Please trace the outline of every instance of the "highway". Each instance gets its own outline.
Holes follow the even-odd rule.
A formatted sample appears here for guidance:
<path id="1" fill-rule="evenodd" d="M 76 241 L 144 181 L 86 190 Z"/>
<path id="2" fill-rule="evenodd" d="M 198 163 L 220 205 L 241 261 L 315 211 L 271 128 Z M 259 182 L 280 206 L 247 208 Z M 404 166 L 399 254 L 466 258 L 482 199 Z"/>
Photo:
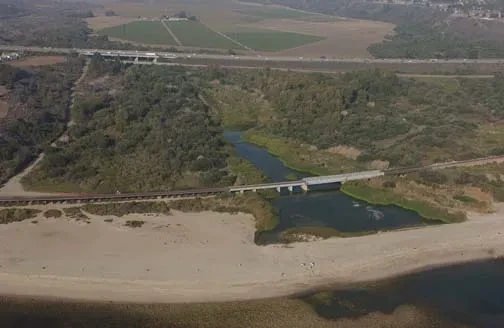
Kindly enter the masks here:
<path id="1" fill-rule="evenodd" d="M 78 54 L 88 56 L 98 53 L 108 58 L 117 57 L 132 61 L 139 57 L 145 60 L 155 60 L 161 62 L 167 62 L 190 66 L 206 66 L 213 65 L 231 67 L 262 68 L 268 67 L 273 68 L 314 71 L 345 71 L 373 67 L 409 73 L 415 73 L 427 71 L 432 72 L 436 71 L 455 72 L 462 70 L 475 70 L 481 73 L 493 74 L 498 71 L 504 71 L 504 59 L 451 59 L 447 60 L 429 59 L 377 59 L 355 58 L 319 58 L 259 55 L 235 55 L 213 54 L 158 52 L 126 50 L 60 48 L 29 47 L 15 46 L 0 46 L 0 50 L 9 51 L 44 53 Z"/>
<path id="2" fill-rule="evenodd" d="M 327 58 L 305 57 L 279 56 L 249 55 L 234 55 L 212 54 L 161 52 L 126 50 L 94 49 L 72 48 L 27 47 L 23 46 L 14 46 L 0 45 L 0 50 L 9 51 L 37 52 L 44 53 L 56 53 L 69 54 L 73 53 L 86 54 L 92 54 L 97 53 L 114 56 L 130 56 L 161 57 L 171 58 L 174 56 L 178 58 L 223 59 L 231 59 L 239 61 L 246 61 L 250 60 L 255 61 L 280 61 L 309 62 L 317 61 L 322 62 L 362 63 L 408 63 L 413 64 L 424 63 L 453 63 L 457 64 L 468 63 L 497 64 L 504 64 L 504 59 L 432 59 L 398 59 L 394 58 L 380 59 L 358 58 Z"/>

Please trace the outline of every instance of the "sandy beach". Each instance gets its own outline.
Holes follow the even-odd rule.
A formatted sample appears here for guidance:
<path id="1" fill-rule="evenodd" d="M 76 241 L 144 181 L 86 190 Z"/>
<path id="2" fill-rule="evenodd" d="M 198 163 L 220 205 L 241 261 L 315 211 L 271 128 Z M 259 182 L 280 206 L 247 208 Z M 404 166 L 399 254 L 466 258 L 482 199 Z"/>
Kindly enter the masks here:
<path id="1" fill-rule="evenodd" d="M 352 238 L 333 238 L 321 241 L 283 245 L 257 246 L 253 243 L 254 220 L 247 214 L 195 213 L 174 212 L 170 215 L 128 215 L 120 218 L 88 215 L 92 218 L 89 224 L 65 218 L 49 219 L 40 216 L 35 224 L 29 220 L 0 226 L 0 294 L 73 298 L 75 299 L 132 302 L 200 302 L 251 299 L 287 295 L 327 284 L 347 284 L 384 278 L 432 266 L 496 257 L 504 255 L 504 206 L 499 205 L 499 212 L 489 215 L 471 215 L 470 220 L 459 224 L 444 225 Z M 143 220 L 147 222 L 140 228 L 124 227 L 126 220 Z"/>

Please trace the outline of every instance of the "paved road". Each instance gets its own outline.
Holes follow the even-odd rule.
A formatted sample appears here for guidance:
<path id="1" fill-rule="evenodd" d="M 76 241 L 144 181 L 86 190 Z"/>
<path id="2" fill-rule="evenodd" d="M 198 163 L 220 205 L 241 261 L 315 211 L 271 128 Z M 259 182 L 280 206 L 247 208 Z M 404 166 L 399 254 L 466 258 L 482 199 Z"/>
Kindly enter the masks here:
<path id="1" fill-rule="evenodd" d="M 34 47 L 12 46 L 0 45 L 0 50 L 13 51 L 24 51 L 54 53 L 63 53 L 67 54 L 72 53 L 94 53 L 98 52 L 105 55 L 110 55 L 133 56 L 137 55 L 149 57 L 150 56 L 168 57 L 175 56 L 178 58 L 197 59 L 224 59 L 240 61 L 251 61 L 296 62 L 300 63 L 307 62 L 317 62 L 328 63 L 332 62 L 351 63 L 387 63 L 426 64 L 446 63 L 459 64 L 469 63 L 490 64 L 504 64 L 504 59 L 450 59 L 446 60 L 430 59 L 375 59 L 353 58 L 319 58 L 307 57 L 275 56 L 248 55 L 240 56 L 234 55 L 212 54 L 180 53 L 164 52 L 155 52 L 155 56 L 152 51 L 119 50 L 101 49 L 65 48 Z"/>
<path id="2" fill-rule="evenodd" d="M 0 46 L 0 50 L 13 51 L 69 54 L 74 53 L 90 56 L 97 52 L 106 57 L 113 58 L 119 56 L 124 60 L 134 61 L 137 56 L 143 58 L 139 62 L 156 60 L 158 64 L 165 63 L 187 66 L 217 66 L 224 67 L 258 69 L 266 68 L 312 72 L 337 73 L 374 68 L 409 74 L 426 74 L 440 72 L 451 74 L 460 74 L 460 72 L 467 72 L 471 74 L 486 75 L 492 75 L 498 72 L 504 72 L 504 59 L 480 59 L 476 60 L 456 59 L 447 60 L 425 59 L 374 59 L 352 58 L 317 58 L 278 56 L 244 55 L 206 54 L 186 53 L 156 52 L 128 50 L 88 49 L 53 48 L 8 46 Z"/>

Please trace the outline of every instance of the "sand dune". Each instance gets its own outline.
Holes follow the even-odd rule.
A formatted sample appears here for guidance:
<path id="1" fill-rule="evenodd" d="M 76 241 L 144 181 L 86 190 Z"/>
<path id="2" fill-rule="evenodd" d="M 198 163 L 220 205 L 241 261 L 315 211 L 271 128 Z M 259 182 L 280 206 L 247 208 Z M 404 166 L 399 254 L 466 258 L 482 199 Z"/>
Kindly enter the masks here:
<path id="1" fill-rule="evenodd" d="M 261 298 L 291 294 L 322 284 L 335 283 L 345 284 L 378 279 L 430 266 L 504 255 L 504 216 L 500 213 L 473 217 L 465 223 L 439 226 L 344 239 L 334 238 L 322 241 L 289 245 L 256 246 L 253 242 L 253 218 L 242 213 L 237 215 L 210 213 L 187 214 L 175 212 L 171 215 L 130 215 L 105 223 L 106 217 L 91 216 L 91 223 L 76 222 L 65 218 L 53 219 L 38 218 L 38 224 L 27 221 L 0 226 L 0 294 L 66 297 L 79 299 L 145 302 L 179 302 L 214 301 Z M 140 228 L 126 228 L 124 221 L 138 218 L 147 222 Z"/>

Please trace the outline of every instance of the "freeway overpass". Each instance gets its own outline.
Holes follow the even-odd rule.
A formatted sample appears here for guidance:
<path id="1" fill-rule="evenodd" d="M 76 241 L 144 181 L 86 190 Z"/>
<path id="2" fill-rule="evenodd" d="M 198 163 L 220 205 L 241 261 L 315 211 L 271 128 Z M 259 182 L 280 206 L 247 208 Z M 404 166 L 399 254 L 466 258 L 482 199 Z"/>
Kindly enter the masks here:
<path id="1" fill-rule="evenodd" d="M 127 61 L 167 62 L 187 66 L 207 66 L 214 65 L 226 67 L 267 68 L 287 69 L 328 72 L 343 72 L 358 69 L 377 68 L 407 73 L 430 72 L 436 71 L 455 72 L 462 70 L 472 70 L 480 73 L 491 74 L 500 71 L 504 72 L 504 59 L 451 59 L 447 60 L 429 59 L 375 59 L 353 58 L 319 58 L 257 55 L 235 55 L 213 54 L 180 53 L 125 50 L 62 48 L 25 47 L 19 46 L 0 46 L 0 50 L 43 53 L 79 54 L 83 56 L 90 56 L 94 53 L 98 53 L 105 57 L 116 58 Z"/>

